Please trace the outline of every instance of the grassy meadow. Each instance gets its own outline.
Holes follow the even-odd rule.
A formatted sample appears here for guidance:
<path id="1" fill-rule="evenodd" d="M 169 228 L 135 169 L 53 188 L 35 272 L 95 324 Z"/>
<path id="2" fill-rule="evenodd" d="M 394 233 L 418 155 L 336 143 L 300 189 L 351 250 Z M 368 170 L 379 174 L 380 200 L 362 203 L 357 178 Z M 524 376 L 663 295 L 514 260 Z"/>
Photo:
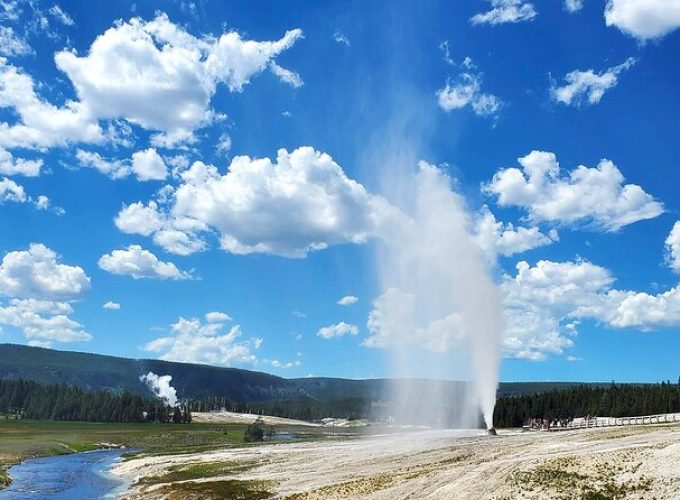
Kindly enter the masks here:
<path id="1" fill-rule="evenodd" d="M 125 423 L 107 423 L 17 420 L 0 418 L 0 487 L 9 480 L 5 471 L 8 467 L 23 460 L 36 457 L 71 453 L 99 448 L 105 443 L 120 445 L 133 449 L 132 453 L 163 454 L 175 454 L 205 451 L 233 446 L 255 446 L 242 442 L 246 424 L 193 423 L 189 424 Z M 299 439 L 321 439 L 324 435 L 324 430 L 310 427 L 280 426 L 275 431 L 293 434 Z"/>

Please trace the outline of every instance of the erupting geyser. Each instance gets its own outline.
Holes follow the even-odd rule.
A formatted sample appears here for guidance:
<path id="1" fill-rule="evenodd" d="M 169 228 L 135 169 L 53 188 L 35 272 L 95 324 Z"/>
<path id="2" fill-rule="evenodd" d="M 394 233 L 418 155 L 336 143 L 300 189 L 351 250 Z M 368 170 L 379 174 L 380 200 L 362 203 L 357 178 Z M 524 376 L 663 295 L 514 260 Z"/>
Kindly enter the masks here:
<path id="1" fill-rule="evenodd" d="M 461 196 L 453 190 L 451 179 L 438 167 L 420 161 L 417 172 L 392 171 L 386 195 L 399 212 L 383 225 L 381 237 L 383 244 L 376 258 L 384 292 L 375 302 L 369 318 L 370 337 L 366 345 L 387 347 L 394 353 L 395 375 L 403 378 L 417 376 L 427 370 L 427 377 L 435 379 L 465 379 L 472 383 L 456 393 L 455 414 L 452 422 L 451 411 L 443 407 L 444 395 L 440 385 L 418 393 L 418 402 L 402 400 L 413 396 L 414 390 L 398 386 L 394 393 L 395 408 L 407 408 L 409 423 L 436 423 L 450 427 L 476 427 L 480 411 L 487 426 L 491 431 L 498 379 L 500 337 L 502 329 L 502 303 L 500 293 L 491 275 L 491 266 L 472 236 L 472 222 Z M 414 418 L 420 418 L 422 422 L 413 422 Z"/>

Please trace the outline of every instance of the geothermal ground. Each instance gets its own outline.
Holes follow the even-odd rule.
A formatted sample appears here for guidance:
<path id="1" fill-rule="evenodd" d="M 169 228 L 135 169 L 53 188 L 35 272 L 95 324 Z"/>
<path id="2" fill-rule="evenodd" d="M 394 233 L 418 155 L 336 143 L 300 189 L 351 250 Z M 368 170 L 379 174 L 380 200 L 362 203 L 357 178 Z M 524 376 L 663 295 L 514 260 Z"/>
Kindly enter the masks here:
<path id="1" fill-rule="evenodd" d="M 475 431 L 421 431 L 401 434 L 234 448 L 198 454 L 138 457 L 116 465 L 114 472 L 133 480 L 133 487 L 122 497 L 131 499 L 154 498 L 211 498 L 210 492 L 238 492 L 231 498 L 344 499 L 368 498 L 375 499 L 425 498 L 442 499 L 623 499 L 633 498 L 679 499 L 680 493 L 680 425 L 595 429 L 553 433 L 500 431 L 498 437 L 491 437 Z"/>

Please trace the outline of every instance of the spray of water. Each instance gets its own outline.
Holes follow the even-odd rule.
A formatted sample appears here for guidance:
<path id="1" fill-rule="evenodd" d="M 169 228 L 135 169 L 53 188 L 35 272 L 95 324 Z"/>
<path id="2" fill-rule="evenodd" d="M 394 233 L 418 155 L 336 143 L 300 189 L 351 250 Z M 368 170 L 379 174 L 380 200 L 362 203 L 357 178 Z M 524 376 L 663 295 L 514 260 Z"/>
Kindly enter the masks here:
<path id="1" fill-rule="evenodd" d="M 393 354 L 395 375 L 408 378 L 414 373 L 427 371 L 431 378 L 463 378 L 472 384 L 447 385 L 440 382 L 403 381 L 394 386 L 393 397 L 397 418 L 429 424 L 475 427 L 480 411 L 488 428 L 491 428 L 498 376 L 500 333 L 502 329 L 502 307 L 500 294 L 493 280 L 488 262 L 471 236 L 471 222 L 462 197 L 454 191 L 451 180 L 441 168 L 420 161 L 417 171 L 397 167 L 390 172 L 386 188 L 390 202 L 400 210 L 383 229 L 377 261 L 383 292 L 375 302 L 368 324 L 371 335 L 366 344 L 390 348 Z"/>

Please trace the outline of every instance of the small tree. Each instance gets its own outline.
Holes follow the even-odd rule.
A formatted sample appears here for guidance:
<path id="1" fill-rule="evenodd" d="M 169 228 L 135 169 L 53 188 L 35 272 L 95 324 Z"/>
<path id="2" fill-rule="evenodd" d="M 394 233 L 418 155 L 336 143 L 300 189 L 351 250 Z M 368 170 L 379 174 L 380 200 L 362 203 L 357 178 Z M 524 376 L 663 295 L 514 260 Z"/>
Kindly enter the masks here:
<path id="1" fill-rule="evenodd" d="M 264 437 L 265 429 L 264 422 L 260 416 L 252 424 L 247 425 L 244 435 L 244 442 L 259 442 L 263 441 Z"/>

